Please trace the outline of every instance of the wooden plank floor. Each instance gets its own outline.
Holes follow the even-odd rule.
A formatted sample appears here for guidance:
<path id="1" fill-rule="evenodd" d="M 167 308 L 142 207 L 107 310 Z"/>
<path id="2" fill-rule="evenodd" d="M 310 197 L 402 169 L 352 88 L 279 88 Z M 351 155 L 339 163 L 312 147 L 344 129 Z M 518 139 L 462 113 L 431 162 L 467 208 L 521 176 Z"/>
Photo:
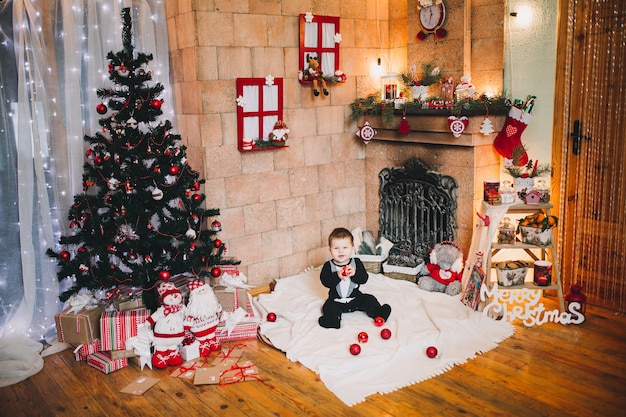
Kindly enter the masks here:
<path id="1" fill-rule="evenodd" d="M 386 395 L 373 395 L 363 402 L 352 407 L 346 406 L 327 390 L 316 374 L 299 364 L 288 361 L 284 354 L 256 340 L 246 341 L 245 356 L 257 365 L 263 382 L 255 381 L 223 386 L 194 386 L 190 380 L 169 377 L 167 370 L 140 370 L 136 364 L 106 375 L 82 362 L 75 362 L 72 352 L 68 350 L 46 357 L 44 369 L 24 382 L 0 389 L 0 416 L 181 416 L 214 415 L 237 416 L 467 416 L 626 416 L 626 318 L 597 307 L 588 306 L 586 321 L 580 325 L 564 325 L 550 323 L 529 329 L 519 324 L 516 333 L 497 347 L 437 377 Z M 161 380 L 142 396 L 134 396 L 118 391 L 142 374 Z M 552 309 L 551 301 L 547 299 L 546 308 Z"/>

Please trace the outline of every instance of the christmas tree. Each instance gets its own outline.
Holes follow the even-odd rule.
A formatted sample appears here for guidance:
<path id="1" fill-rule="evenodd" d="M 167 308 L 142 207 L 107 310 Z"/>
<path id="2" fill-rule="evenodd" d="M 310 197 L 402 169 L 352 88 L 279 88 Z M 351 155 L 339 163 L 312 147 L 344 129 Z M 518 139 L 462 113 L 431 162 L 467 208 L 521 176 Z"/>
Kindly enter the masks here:
<path id="1" fill-rule="evenodd" d="M 115 88 L 101 88 L 96 92 L 102 101 L 95 110 L 102 116 L 99 121 L 103 131 L 83 138 L 89 143 L 83 174 L 83 193 L 76 195 L 68 215 L 70 234 L 60 238 L 61 251 L 48 250 L 48 255 L 58 259 L 58 281 L 72 279 L 72 286 L 59 296 L 63 302 L 83 288 L 92 290 L 103 289 L 110 293 L 120 289 L 142 292 L 145 305 L 152 310 L 157 307 L 156 285 L 183 273 L 194 277 L 219 276 L 221 264 L 228 263 L 222 258 L 225 248 L 217 236 L 222 226 L 217 219 L 220 210 L 201 208 L 206 196 L 199 191 L 204 181 L 186 162 L 186 147 L 179 145 L 180 136 L 172 133 L 172 124 L 167 120 L 160 120 L 162 101 L 159 97 L 164 88 L 161 83 L 152 83 L 152 74 L 148 67 L 152 54 L 134 53 L 130 9 L 122 10 L 123 30 L 122 34 L 123 50 L 107 54 L 109 77 Z"/>

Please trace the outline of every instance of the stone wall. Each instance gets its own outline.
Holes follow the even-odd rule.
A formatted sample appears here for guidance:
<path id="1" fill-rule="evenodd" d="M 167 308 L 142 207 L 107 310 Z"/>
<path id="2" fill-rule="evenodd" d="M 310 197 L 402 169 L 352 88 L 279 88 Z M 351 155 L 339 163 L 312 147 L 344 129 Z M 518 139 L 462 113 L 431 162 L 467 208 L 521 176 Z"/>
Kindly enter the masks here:
<path id="1" fill-rule="evenodd" d="M 167 0 L 166 5 L 173 87 L 177 118 L 174 123 L 188 148 L 189 164 L 204 174 L 207 206 L 220 208 L 223 230 L 220 235 L 230 254 L 242 260 L 240 268 L 249 278 L 252 285 L 264 284 L 276 278 L 292 275 L 309 266 L 318 266 L 329 257 L 326 240 L 331 230 L 338 226 L 353 228 L 378 223 L 378 215 L 370 208 L 372 183 L 378 180 L 373 170 L 379 161 L 369 165 L 370 156 L 397 152 L 383 143 L 367 147 L 355 136 L 358 124 L 349 121 L 349 104 L 355 99 L 380 89 L 379 80 L 371 76 L 371 68 L 382 54 L 394 62 L 396 72 L 407 66 L 407 46 L 411 37 L 407 16 L 416 7 L 402 0 L 237 0 Z M 284 79 L 284 118 L 290 129 L 288 149 L 242 153 L 237 150 L 236 97 L 236 78 L 263 77 L 270 75 Z M 341 69 L 349 76 L 346 83 L 332 86 L 328 97 L 314 97 L 310 87 L 298 83 L 298 14 L 307 13 L 341 17 Z M 447 0 L 450 4 L 462 0 Z"/>

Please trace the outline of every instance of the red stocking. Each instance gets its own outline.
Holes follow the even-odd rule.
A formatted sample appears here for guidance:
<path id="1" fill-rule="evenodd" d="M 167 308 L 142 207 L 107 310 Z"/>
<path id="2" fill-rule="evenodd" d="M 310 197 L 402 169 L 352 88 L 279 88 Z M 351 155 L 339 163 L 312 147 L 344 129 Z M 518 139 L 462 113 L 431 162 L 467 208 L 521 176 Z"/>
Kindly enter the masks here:
<path id="1" fill-rule="evenodd" d="M 528 156 L 521 141 L 521 136 L 523 132 L 532 118 L 531 114 L 527 113 L 513 106 L 510 110 L 504 126 L 495 139 L 493 144 L 497 152 L 506 158 L 513 159 L 514 153 L 519 152 L 519 159 L 516 154 L 515 162 L 518 166 L 522 166 L 528 164 Z"/>

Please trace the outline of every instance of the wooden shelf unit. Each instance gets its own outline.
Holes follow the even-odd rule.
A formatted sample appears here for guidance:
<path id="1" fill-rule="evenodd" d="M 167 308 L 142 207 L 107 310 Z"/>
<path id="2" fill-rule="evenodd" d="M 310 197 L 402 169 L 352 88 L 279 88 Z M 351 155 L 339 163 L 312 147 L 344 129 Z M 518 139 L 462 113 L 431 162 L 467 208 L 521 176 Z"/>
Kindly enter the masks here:
<path id="1" fill-rule="evenodd" d="M 502 244 L 491 241 L 487 241 L 486 250 L 485 271 L 487 275 L 487 282 L 490 289 L 492 286 L 492 282 L 498 282 L 492 280 L 492 269 L 495 268 L 492 264 L 492 257 L 502 250 L 524 250 L 534 261 L 549 259 L 552 264 L 552 280 L 550 285 L 542 286 L 526 281 L 523 285 L 519 285 L 507 287 L 502 287 L 503 290 L 518 290 L 522 289 L 543 290 L 555 290 L 556 292 L 561 312 L 565 311 L 564 299 L 559 265 L 558 260 L 556 242 L 553 229 L 550 229 L 550 244 L 545 246 L 525 243 L 516 240 L 513 244 Z M 507 213 L 531 213 L 541 209 L 548 217 L 553 206 L 551 203 L 541 203 L 537 205 L 517 204 L 511 205 L 508 209 Z M 534 252 L 539 251 L 539 256 Z M 529 268 L 533 268 L 532 264 Z"/>

